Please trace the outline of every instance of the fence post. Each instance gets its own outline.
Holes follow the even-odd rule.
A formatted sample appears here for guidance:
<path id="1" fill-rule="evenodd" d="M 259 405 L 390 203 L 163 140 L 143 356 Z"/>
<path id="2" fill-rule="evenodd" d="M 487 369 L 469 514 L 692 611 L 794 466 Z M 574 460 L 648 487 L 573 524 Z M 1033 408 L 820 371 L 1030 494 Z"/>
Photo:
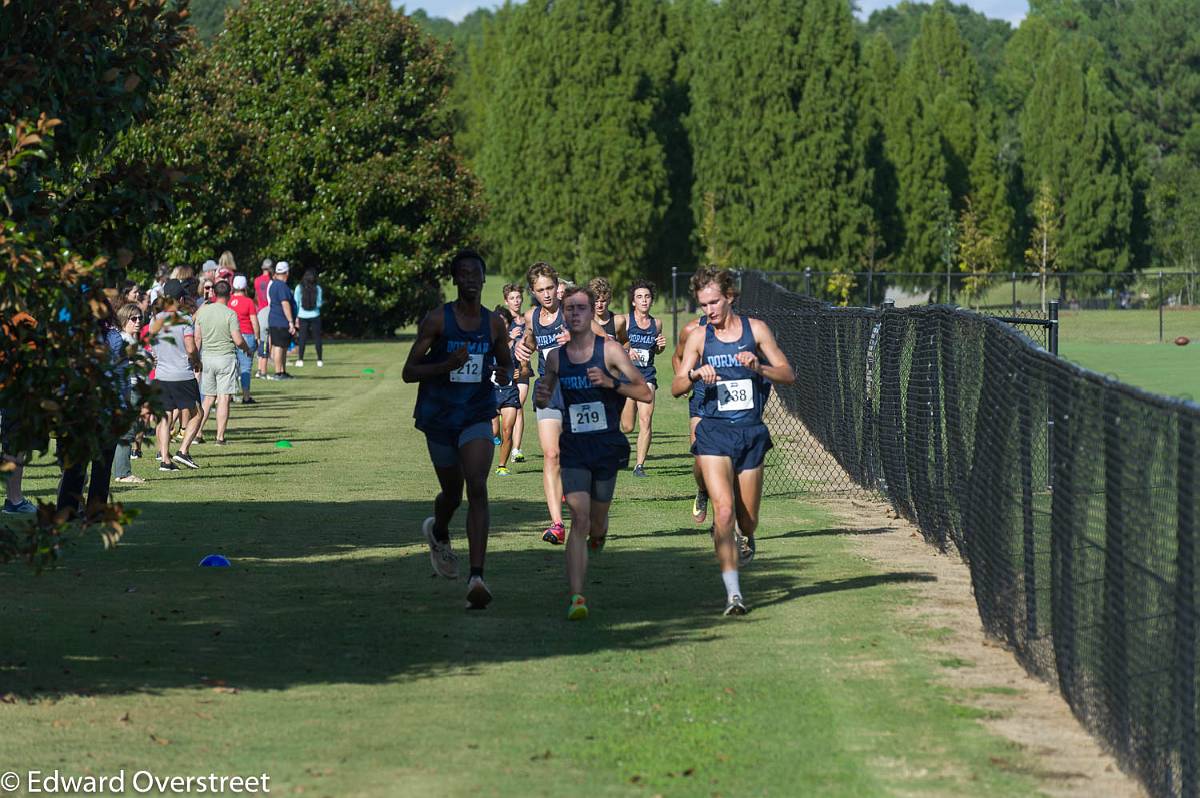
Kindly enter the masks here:
<path id="1" fill-rule="evenodd" d="M 1177 475 L 1177 537 L 1175 609 L 1175 704 L 1179 713 L 1180 738 L 1179 742 L 1181 795 L 1196 795 L 1200 789 L 1197 760 L 1196 671 L 1196 652 L 1197 636 L 1195 606 L 1195 468 L 1196 446 L 1194 422 L 1186 413 L 1180 413 Z"/>
<path id="2" fill-rule="evenodd" d="M 874 307 L 872 302 L 873 296 L 872 288 L 873 286 L 873 268 L 868 271 L 866 306 L 869 307 Z"/>
<path id="3" fill-rule="evenodd" d="M 1163 272 L 1158 272 L 1159 314 L 1159 339 L 1161 344 L 1164 340 L 1164 311 L 1165 299 L 1163 279 Z"/>
<path id="4" fill-rule="evenodd" d="M 1026 384 L 1021 392 L 1022 409 L 1018 423 L 1020 430 L 1019 459 L 1022 511 L 1023 547 L 1023 580 L 1025 612 L 1025 648 L 1031 650 L 1038 636 L 1037 617 L 1038 613 L 1037 604 L 1036 531 L 1034 516 L 1033 487 L 1033 435 L 1034 409 L 1027 375 L 1022 375 Z"/>
<path id="5" fill-rule="evenodd" d="M 678 334 L 678 317 L 677 294 L 677 286 L 678 266 L 672 266 L 671 273 L 672 320 L 673 340 L 677 342 L 679 337 Z"/>
<path id="6" fill-rule="evenodd" d="M 813 296 L 812 292 L 811 281 L 812 272 L 811 267 L 806 267 L 804 271 L 804 276 L 805 296 Z"/>
<path id="7" fill-rule="evenodd" d="M 1130 747 L 1128 624 L 1127 612 L 1128 594 L 1125 541 L 1128 521 L 1124 509 L 1125 440 L 1121 422 L 1122 401 L 1113 384 L 1105 385 L 1103 404 L 1103 424 L 1105 432 L 1103 451 L 1105 521 L 1102 616 L 1105 630 L 1105 641 L 1101 678 L 1110 697 L 1108 711 L 1110 721 L 1115 728 L 1112 741 L 1119 752 L 1127 753 Z"/>
<path id="8" fill-rule="evenodd" d="M 1017 310 L 1017 274 L 1015 271 L 1011 272 L 1012 298 L 1012 312 L 1015 317 Z"/>
<path id="9" fill-rule="evenodd" d="M 1050 300 L 1048 304 L 1049 326 L 1049 349 L 1051 354 L 1058 356 L 1059 340 L 1059 300 Z"/>

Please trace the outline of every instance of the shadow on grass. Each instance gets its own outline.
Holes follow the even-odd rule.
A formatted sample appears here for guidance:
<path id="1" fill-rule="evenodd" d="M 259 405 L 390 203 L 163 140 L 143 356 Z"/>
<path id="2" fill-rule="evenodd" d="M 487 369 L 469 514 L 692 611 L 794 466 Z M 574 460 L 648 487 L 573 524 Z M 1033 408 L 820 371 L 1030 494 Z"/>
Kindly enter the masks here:
<path id="1" fill-rule="evenodd" d="M 879 527 L 881 528 L 862 529 L 832 528 L 812 530 L 795 530 L 775 535 L 764 536 L 764 539 L 827 537 L 860 536 L 884 534 L 894 532 L 895 528 L 887 527 Z"/>
<path id="2" fill-rule="evenodd" d="M 546 545 L 536 538 L 546 513 L 543 503 L 499 498 L 492 505 L 493 535 L 486 576 L 497 598 L 486 612 L 464 611 L 465 580 L 431 579 L 429 559 L 418 528 L 430 504 L 423 501 L 139 503 L 142 513 L 119 548 L 107 553 L 85 544 L 69 551 L 61 566 L 38 577 L 13 565 L 0 571 L 0 692 L 30 698 L 41 695 L 153 693 L 176 688 L 281 689 L 307 684 L 372 683 L 475 672 L 499 663 L 629 652 L 720 639 L 730 623 L 768 623 L 770 607 L 823 594 L 932 579 L 927 573 L 865 573 L 836 580 L 811 580 L 809 558 L 765 552 L 742 576 L 752 613 L 744 619 L 721 618 L 724 594 L 707 536 L 680 528 L 678 545 L 634 548 L 618 529 L 590 566 L 588 594 L 594 615 L 584 624 L 567 623 L 563 548 Z M 461 511 L 452 529 L 464 576 L 467 565 Z M 223 553 L 234 563 L 227 569 L 197 567 L 202 556 Z"/>

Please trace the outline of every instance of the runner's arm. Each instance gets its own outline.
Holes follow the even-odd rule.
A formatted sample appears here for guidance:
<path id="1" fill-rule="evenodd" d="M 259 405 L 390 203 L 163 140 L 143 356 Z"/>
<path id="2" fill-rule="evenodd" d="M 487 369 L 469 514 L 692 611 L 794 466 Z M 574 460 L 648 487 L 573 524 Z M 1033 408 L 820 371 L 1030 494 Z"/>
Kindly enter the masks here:
<path id="1" fill-rule="evenodd" d="M 656 355 L 660 354 L 665 350 L 667 343 L 663 329 L 663 323 L 661 319 L 656 319 L 655 322 L 657 331 L 655 353 Z"/>
<path id="2" fill-rule="evenodd" d="M 535 343 L 533 333 L 532 314 L 538 310 L 537 305 L 525 313 L 525 331 L 522 339 L 514 345 L 514 352 L 518 360 L 529 361 L 535 348 Z"/>
<path id="3" fill-rule="evenodd" d="M 445 362 L 426 364 L 419 362 L 429 351 L 443 331 L 443 314 L 430 312 L 419 325 L 417 337 L 407 357 L 402 374 L 403 381 L 410 383 L 445 375 L 462 365 L 466 360 L 469 353 L 465 347 L 455 350 Z"/>
<path id="4" fill-rule="evenodd" d="M 683 354 L 688 340 L 695 327 L 693 326 L 694 322 L 688 322 L 680 332 L 676 347 L 672 357 L 672 362 L 673 370 L 678 371 L 679 366 L 683 361 Z"/>
<path id="5" fill-rule="evenodd" d="M 794 371 L 778 344 L 770 328 L 763 322 L 757 319 L 750 319 L 751 326 L 759 350 L 770 363 L 770 366 L 758 359 L 757 368 L 758 373 L 775 384 L 791 384 L 795 382 L 795 376 Z"/>
<path id="6" fill-rule="evenodd" d="M 506 386 L 511 384 L 514 367 L 507 341 L 507 327 L 502 317 L 495 313 L 491 319 L 493 343 L 493 353 L 495 361 L 495 372 L 497 384 Z"/>
<path id="7" fill-rule="evenodd" d="M 697 326 L 690 334 L 684 346 L 671 386 L 673 396 L 679 397 L 689 392 L 696 381 L 701 378 L 700 372 L 706 369 L 711 371 L 713 367 L 705 365 L 696 370 L 693 364 L 700 362 L 704 338 L 704 331 Z"/>
<path id="8" fill-rule="evenodd" d="M 604 349 L 605 363 L 608 368 L 607 376 L 614 381 L 613 389 L 622 396 L 642 402 L 653 402 L 653 392 L 638 369 L 633 364 L 628 354 L 620 344 L 614 341 L 606 341 Z M 627 382 L 618 381 L 611 373 L 614 368 L 626 378 Z"/>

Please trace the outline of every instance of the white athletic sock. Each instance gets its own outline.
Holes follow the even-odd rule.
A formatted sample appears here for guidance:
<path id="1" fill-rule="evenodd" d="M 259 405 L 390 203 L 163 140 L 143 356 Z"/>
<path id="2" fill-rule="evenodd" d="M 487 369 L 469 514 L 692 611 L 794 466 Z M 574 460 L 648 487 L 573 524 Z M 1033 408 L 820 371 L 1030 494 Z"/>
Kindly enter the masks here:
<path id="1" fill-rule="evenodd" d="M 737 569 L 730 571 L 722 572 L 722 576 L 727 592 L 727 598 L 731 599 L 735 596 L 740 596 L 739 575 Z"/>

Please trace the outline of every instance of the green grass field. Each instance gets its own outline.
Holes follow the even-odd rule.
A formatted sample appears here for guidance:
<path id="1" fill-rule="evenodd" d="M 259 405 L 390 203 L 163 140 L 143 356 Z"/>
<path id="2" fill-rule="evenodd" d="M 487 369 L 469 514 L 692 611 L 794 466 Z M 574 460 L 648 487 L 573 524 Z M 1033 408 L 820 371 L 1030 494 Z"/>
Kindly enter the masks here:
<path id="1" fill-rule="evenodd" d="M 567 624 L 563 551 L 537 539 L 546 519 L 533 426 L 524 448 L 533 456 L 512 478 L 492 480 L 492 535 L 487 574 L 497 600 L 485 613 L 463 611 L 464 583 L 433 580 L 418 530 L 434 491 L 423 442 L 410 423 L 414 390 L 398 378 L 406 346 L 395 344 L 330 345 L 324 370 L 305 368 L 293 383 L 255 383 L 260 405 L 235 409 L 228 448 L 195 447 L 202 471 L 160 475 L 151 457 L 134 462 L 147 485 L 117 490 L 117 497 L 142 512 L 121 546 L 106 553 L 94 542 L 71 549 L 60 567 L 36 576 L 18 565 L 0 569 L 0 768 L 100 775 L 147 768 L 157 775 L 271 775 L 271 794 L 350 796 L 423 795 L 947 795 L 1014 796 L 1037 792 L 1017 750 L 976 722 L 984 714 L 938 682 L 939 657 L 927 647 L 939 632 L 897 614 L 927 574 L 875 568 L 853 551 L 847 534 L 825 513 L 796 499 L 767 501 L 758 558 L 742 577 L 752 614 L 739 620 L 720 617 L 724 594 L 707 538 L 690 524 L 690 471 L 683 402 L 663 404 L 648 480 L 620 479 L 609 546 L 592 564 L 588 622 Z M 43 501 L 53 493 L 57 470 L 45 461 L 30 468 L 27 489 Z M 201 569 L 196 563 L 212 551 L 231 557 L 232 569 Z"/>
<path id="2" fill-rule="evenodd" d="M 1175 397 L 1200 398 L 1200 311 L 1169 311 L 1164 314 L 1165 343 L 1158 343 L 1158 311 L 1119 310 L 1064 312 L 1060 321 L 1060 355 L 1087 368 L 1153 392 Z M 1193 342 L 1183 347 L 1171 343 L 1181 334 Z"/>

